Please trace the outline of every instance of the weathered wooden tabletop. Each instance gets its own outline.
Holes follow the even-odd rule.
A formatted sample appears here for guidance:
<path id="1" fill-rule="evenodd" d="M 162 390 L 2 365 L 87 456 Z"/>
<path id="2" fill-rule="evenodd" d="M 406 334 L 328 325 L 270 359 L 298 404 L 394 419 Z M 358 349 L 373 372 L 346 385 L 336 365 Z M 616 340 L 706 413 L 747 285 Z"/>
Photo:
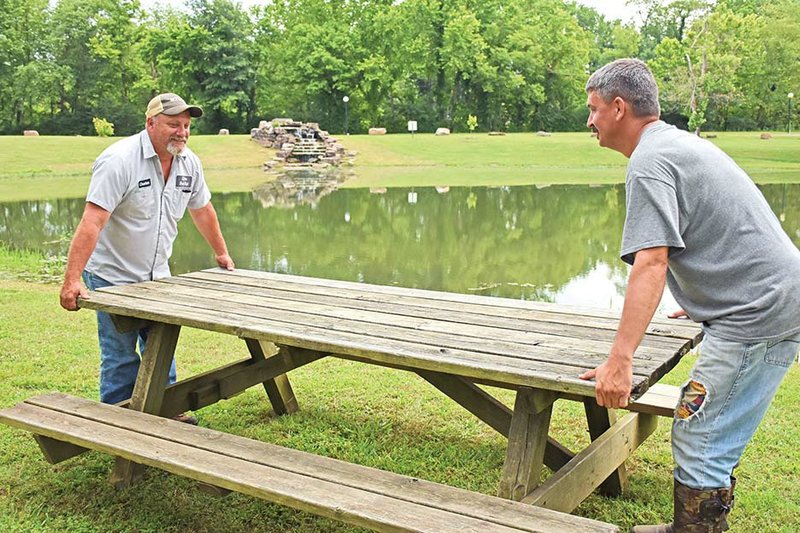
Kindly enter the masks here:
<path id="1" fill-rule="evenodd" d="M 81 300 L 81 306 L 137 318 L 228 333 L 242 337 L 315 350 L 362 361 L 414 370 L 429 370 L 465 377 L 478 382 L 513 388 L 523 386 L 593 397 L 594 385 L 577 377 L 585 370 L 596 367 L 607 358 L 618 322 L 618 313 L 553 304 L 338 281 L 243 270 L 210 269 L 151 282 L 102 289 Z M 700 328 L 687 321 L 655 319 L 634 358 L 634 394 L 638 396 L 670 370 L 701 338 Z"/>

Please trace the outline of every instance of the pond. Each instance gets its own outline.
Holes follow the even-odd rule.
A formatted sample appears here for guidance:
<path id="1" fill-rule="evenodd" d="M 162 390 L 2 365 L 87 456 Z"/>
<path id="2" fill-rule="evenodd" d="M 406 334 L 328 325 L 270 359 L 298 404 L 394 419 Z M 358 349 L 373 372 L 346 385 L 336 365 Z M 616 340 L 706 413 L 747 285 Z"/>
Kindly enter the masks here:
<path id="1" fill-rule="evenodd" d="M 529 186 L 486 188 L 428 188 L 379 190 L 341 189 L 322 197 L 302 189 L 277 199 L 253 193 L 215 194 L 214 202 L 231 254 L 240 268 L 381 284 L 621 309 L 628 269 L 618 258 L 625 203 L 624 186 Z M 53 255 L 64 255 L 84 207 L 82 198 L 0 204 L 0 240 L 13 247 L 40 250 Z M 214 266 L 213 256 L 187 216 L 182 221 L 171 264 L 175 274 Z M 800 184 L 771 184 L 760 187 L 794 243 L 800 243 Z M 674 304 L 666 294 L 661 310 L 670 310 Z"/>

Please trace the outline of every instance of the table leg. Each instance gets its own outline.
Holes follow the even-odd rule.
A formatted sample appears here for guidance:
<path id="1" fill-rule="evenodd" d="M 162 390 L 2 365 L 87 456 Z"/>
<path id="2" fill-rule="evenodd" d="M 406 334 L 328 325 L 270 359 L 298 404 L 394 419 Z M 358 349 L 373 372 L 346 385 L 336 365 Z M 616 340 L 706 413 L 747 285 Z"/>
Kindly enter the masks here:
<path id="1" fill-rule="evenodd" d="M 557 396 L 554 392 L 522 388 L 517 393 L 508 438 L 508 447 L 497 496 L 519 501 L 539 485 L 553 404 Z"/>
<path id="2" fill-rule="evenodd" d="M 286 374 L 282 374 L 270 379 L 264 381 L 263 385 L 266 391 L 276 415 L 281 415 L 290 414 L 298 411 L 299 407 L 290 383 Z M 252 358 L 257 361 L 264 361 L 266 357 L 266 352 L 264 344 L 270 344 L 263 341 L 252 339 L 245 339 L 247 346 Z M 272 357 L 281 357 L 286 358 L 286 367 L 291 368 L 298 365 L 293 365 L 291 361 L 291 348 L 287 346 L 279 346 L 280 353 Z"/>
<path id="3" fill-rule="evenodd" d="M 617 422 L 616 412 L 599 406 L 594 398 L 587 398 L 583 401 L 591 440 L 595 441 Z M 600 493 L 609 496 L 620 496 L 627 485 L 627 472 L 624 462 L 603 482 L 599 488 Z"/>
<path id="4" fill-rule="evenodd" d="M 154 323 L 150 330 L 131 399 L 129 408 L 151 414 L 156 414 L 160 413 L 168 378 L 169 371 L 180 331 L 180 326 L 161 323 Z M 111 477 L 111 482 L 118 488 L 124 488 L 142 476 L 143 466 L 121 458 L 117 458 Z"/>

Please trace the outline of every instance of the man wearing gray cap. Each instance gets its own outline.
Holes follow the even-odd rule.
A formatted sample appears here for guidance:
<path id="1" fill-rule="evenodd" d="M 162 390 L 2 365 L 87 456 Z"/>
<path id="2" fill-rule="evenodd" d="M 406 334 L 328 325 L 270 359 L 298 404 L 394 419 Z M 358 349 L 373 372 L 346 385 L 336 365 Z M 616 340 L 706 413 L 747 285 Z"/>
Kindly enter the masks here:
<path id="1" fill-rule="evenodd" d="M 177 94 L 165 93 L 154 97 L 149 103 L 146 113 L 146 128 L 138 134 L 119 141 L 107 148 L 95 161 L 84 212 L 71 243 L 60 299 L 62 307 L 71 311 L 78 310 L 77 297 L 88 295 L 86 287 L 90 289 L 170 277 L 168 262 L 177 233 L 178 222 L 188 209 L 195 225 L 213 250 L 218 266 L 234 270 L 234 263 L 229 255 L 198 157 L 186 147 L 192 119 L 202 116 L 202 108 L 187 103 Z M 107 313 L 97 311 L 98 333 L 101 355 L 100 378 L 100 398 L 102 402 L 114 404 L 131 397 L 140 362 L 136 347 L 143 353 L 149 328 L 127 333 L 118 332 Z M 195 417 L 179 414 L 178 420 L 197 424 Z M 170 384 L 177 379 L 174 359 L 169 374 Z"/>

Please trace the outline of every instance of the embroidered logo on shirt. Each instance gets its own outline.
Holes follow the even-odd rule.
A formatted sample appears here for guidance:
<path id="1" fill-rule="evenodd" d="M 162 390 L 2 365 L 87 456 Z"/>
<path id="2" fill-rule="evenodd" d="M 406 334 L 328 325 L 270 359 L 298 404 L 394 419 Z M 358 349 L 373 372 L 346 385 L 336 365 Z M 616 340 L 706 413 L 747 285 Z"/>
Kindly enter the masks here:
<path id="1" fill-rule="evenodd" d="M 192 176 L 182 175 L 178 175 L 176 185 L 177 188 L 184 189 L 191 188 L 192 184 Z"/>
<path id="2" fill-rule="evenodd" d="M 138 187 L 141 188 L 150 187 L 151 185 L 151 181 L 148 177 L 147 179 L 143 179 L 138 181 Z"/>

